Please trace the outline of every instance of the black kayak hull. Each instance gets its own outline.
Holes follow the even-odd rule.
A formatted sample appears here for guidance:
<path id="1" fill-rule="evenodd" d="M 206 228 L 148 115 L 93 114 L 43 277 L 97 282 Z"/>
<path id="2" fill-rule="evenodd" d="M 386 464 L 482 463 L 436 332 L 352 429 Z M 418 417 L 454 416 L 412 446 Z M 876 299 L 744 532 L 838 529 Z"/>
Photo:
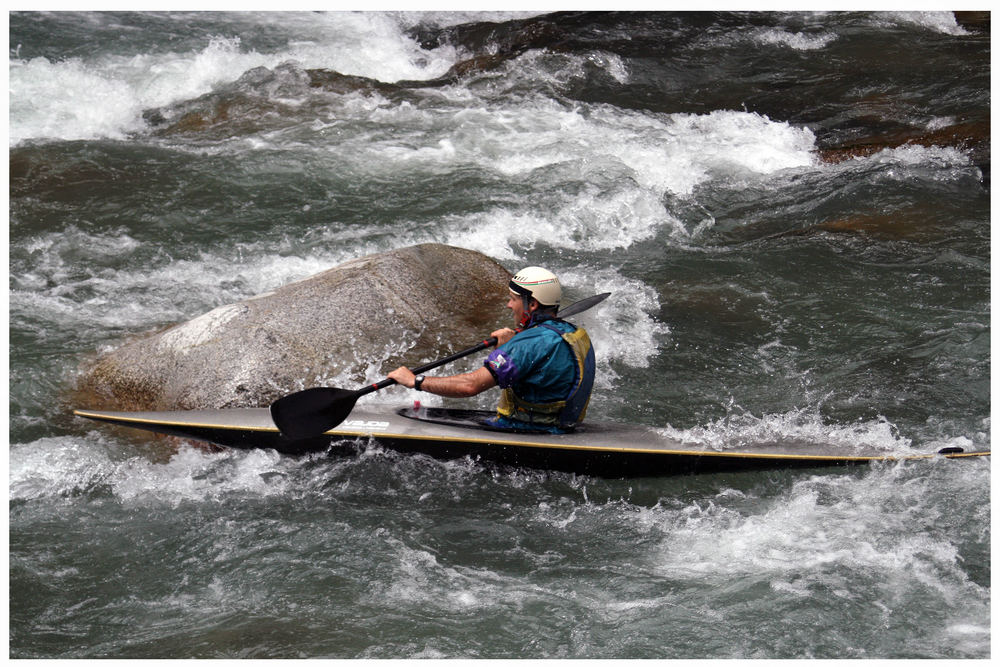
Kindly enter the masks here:
<path id="1" fill-rule="evenodd" d="M 556 435 L 490 429 L 483 424 L 486 412 L 430 408 L 390 410 L 355 409 L 344 423 L 318 437 L 292 441 L 279 432 L 266 408 L 241 409 L 158 412 L 109 412 L 78 410 L 74 414 L 92 420 L 239 449 L 272 449 L 284 454 L 297 455 L 346 449 L 371 441 L 401 452 L 424 454 L 443 459 L 470 457 L 474 460 L 607 477 L 641 477 L 691 473 L 855 465 L 883 461 L 978 457 L 989 455 L 990 451 L 964 451 L 958 448 L 927 452 L 887 452 L 862 448 L 833 447 L 792 440 L 716 450 L 684 442 L 649 426 L 607 423 L 586 423 L 572 433 Z"/>

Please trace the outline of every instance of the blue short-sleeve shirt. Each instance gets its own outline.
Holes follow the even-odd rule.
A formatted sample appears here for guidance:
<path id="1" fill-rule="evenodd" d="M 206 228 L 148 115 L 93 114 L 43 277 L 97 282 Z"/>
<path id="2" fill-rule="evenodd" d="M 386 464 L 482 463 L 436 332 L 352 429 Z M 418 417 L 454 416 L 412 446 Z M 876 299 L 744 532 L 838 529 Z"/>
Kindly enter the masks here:
<path id="1" fill-rule="evenodd" d="M 492 352 L 485 361 L 485 365 L 501 388 L 512 388 L 516 394 L 524 400 L 533 403 L 541 403 L 565 400 L 573 384 L 577 370 L 573 354 L 558 332 L 546 327 L 532 326 L 518 333 L 509 341 Z M 573 331 L 572 325 L 558 320 L 549 320 L 544 323 L 564 333 Z"/>

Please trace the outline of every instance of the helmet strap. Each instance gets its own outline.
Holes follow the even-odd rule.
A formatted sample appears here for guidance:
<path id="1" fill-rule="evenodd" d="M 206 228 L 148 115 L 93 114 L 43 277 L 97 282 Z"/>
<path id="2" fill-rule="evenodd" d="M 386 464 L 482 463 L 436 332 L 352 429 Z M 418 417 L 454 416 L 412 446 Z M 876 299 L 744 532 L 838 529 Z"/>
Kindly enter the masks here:
<path id="1" fill-rule="evenodd" d="M 523 311 L 521 320 L 519 326 L 522 329 L 526 327 L 532 318 L 532 314 L 530 310 L 530 303 L 531 297 L 522 294 L 522 301 Z"/>

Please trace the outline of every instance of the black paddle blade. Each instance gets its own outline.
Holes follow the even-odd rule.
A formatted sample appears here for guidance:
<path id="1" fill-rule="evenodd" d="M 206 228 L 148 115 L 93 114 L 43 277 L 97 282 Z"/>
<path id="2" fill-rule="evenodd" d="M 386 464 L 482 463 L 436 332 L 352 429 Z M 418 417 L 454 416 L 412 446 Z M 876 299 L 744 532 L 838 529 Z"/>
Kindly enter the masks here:
<path id="1" fill-rule="evenodd" d="M 284 396 L 271 404 L 270 411 L 273 421 L 283 435 L 292 440 L 303 439 L 320 435 L 344 421 L 353 409 L 359 395 L 357 391 L 335 388 L 317 387 Z"/>

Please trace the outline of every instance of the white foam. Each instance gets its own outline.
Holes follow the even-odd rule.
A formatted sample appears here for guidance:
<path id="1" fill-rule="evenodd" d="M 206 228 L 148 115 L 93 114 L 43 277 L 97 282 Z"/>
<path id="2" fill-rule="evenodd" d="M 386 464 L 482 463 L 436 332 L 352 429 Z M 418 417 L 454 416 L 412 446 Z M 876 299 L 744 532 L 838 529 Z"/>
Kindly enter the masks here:
<path id="1" fill-rule="evenodd" d="M 812 168 L 819 164 L 814 152 L 815 138 L 811 131 L 753 113 L 720 110 L 705 114 L 667 114 L 619 109 L 608 105 L 579 103 L 570 107 L 543 96 L 503 96 L 495 101 L 474 95 L 467 88 L 447 88 L 424 92 L 442 98 L 433 108 L 404 101 L 396 104 L 374 94 L 340 96 L 319 122 L 343 125 L 358 120 L 364 127 L 354 135 L 340 131 L 335 146 L 320 145 L 317 151 L 331 152 L 354 173 L 397 179 L 419 169 L 430 173 L 468 168 L 497 174 L 505 180 L 568 189 L 590 184 L 595 195 L 614 194 L 630 185 L 655 200 L 665 194 L 690 195 L 696 187 L 712 180 L 759 177 L 790 169 Z M 635 195 L 629 195 L 631 201 L 641 200 Z"/>
<path id="2" fill-rule="evenodd" d="M 183 444 L 166 462 L 154 461 L 92 431 L 81 437 L 65 436 L 46 438 L 11 448 L 9 470 L 9 496 L 11 500 L 56 499 L 91 493 L 109 493 L 118 499 L 132 503 L 151 503 L 175 506 L 184 501 L 211 502 L 233 493 L 244 493 L 256 496 L 282 495 L 301 492 L 301 484 L 288 480 L 298 463 L 269 450 L 210 452 Z"/>
<path id="3" fill-rule="evenodd" d="M 397 132 L 338 145 L 338 150 L 352 155 L 362 173 L 376 169 L 380 178 L 400 177 L 416 168 L 429 172 L 467 169 L 497 173 L 506 181 L 530 183 L 532 191 L 521 200 L 468 216 L 458 216 L 447 222 L 446 242 L 476 249 L 503 260 L 517 257 L 513 244 L 529 245 L 545 243 L 586 251 L 626 249 L 663 231 L 680 240 L 688 240 L 692 232 L 666 210 L 662 199 L 667 195 L 686 197 L 706 183 L 720 181 L 732 187 L 786 170 L 817 167 L 812 132 L 750 113 L 719 111 L 703 115 L 673 115 L 627 111 L 600 105 L 580 105 L 569 109 L 548 99 L 534 98 L 514 106 L 428 111 L 405 104 L 393 107 L 380 107 L 372 114 L 382 124 L 397 128 Z"/>
<path id="4" fill-rule="evenodd" d="M 829 424 L 814 406 L 778 414 L 754 415 L 730 406 L 730 414 L 707 425 L 684 429 L 668 426 L 661 429 L 663 434 L 685 443 L 719 451 L 765 443 L 779 443 L 783 441 L 803 441 L 814 443 L 817 448 L 830 447 L 863 450 L 875 450 L 887 453 L 913 453 L 911 440 L 900 435 L 894 425 L 886 419 L 864 420 L 847 424 Z"/>
<path id="5" fill-rule="evenodd" d="M 216 37 L 210 40 L 204 49 L 196 53 L 138 54 L 132 57 L 106 57 L 92 62 L 76 58 L 55 62 L 39 57 L 28 61 L 10 60 L 10 142 L 12 146 L 26 139 L 39 138 L 68 140 L 107 138 L 120 139 L 145 127 L 141 112 L 147 109 L 197 97 L 212 90 L 215 86 L 237 80 L 246 70 L 271 64 L 274 58 L 251 52 L 242 52 L 239 37 L 227 38 Z"/>
<path id="6" fill-rule="evenodd" d="M 906 145 L 880 151 L 869 158 L 872 163 L 897 163 L 908 166 L 931 167 L 952 170 L 970 167 L 972 163 L 969 155 L 959 149 L 951 147 L 912 145 Z"/>
<path id="7" fill-rule="evenodd" d="M 185 501 L 215 501 L 233 493 L 245 493 L 255 497 L 281 496 L 297 489 L 287 476 L 293 463 L 273 450 L 254 450 L 246 452 L 227 451 L 219 453 L 212 453 L 182 445 L 167 463 L 155 463 L 142 458 L 130 458 L 120 464 L 116 474 L 108 480 L 115 496 L 130 503 L 143 502 L 176 506 Z"/>
<path id="8" fill-rule="evenodd" d="M 657 291 L 640 281 L 622 276 L 613 268 L 594 268 L 558 267 L 561 283 L 573 286 L 574 291 L 583 295 L 610 292 L 610 297 L 590 310 L 571 319 L 586 327 L 599 355 L 600 375 L 613 376 L 610 366 L 613 361 L 635 368 L 646 368 L 652 358 L 660 354 L 661 339 L 669 333 L 669 326 L 655 318 L 660 306 Z M 605 382 L 599 379 L 599 387 Z"/>
<path id="9" fill-rule="evenodd" d="M 793 33 L 781 28 L 761 28 L 753 32 L 752 39 L 762 44 L 788 47 L 795 50 L 808 51 L 823 49 L 838 38 L 835 34 L 827 33 L 814 34 L 804 33 Z"/>
<path id="10" fill-rule="evenodd" d="M 29 500 L 72 495 L 78 491 L 91 488 L 113 471 L 114 464 L 102 447 L 98 434 L 91 433 L 83 438 L 69 437 L 53 437 L 40 439 L 27 445 L 12 445 L 9 456 L 9 500 Z"/>
<path id="11" fill-rule="evenodd" d="M 511 260 L 519 256 L 513 245 L 532 247 L 543 245 L 588 252 L 625 249 L 640 241 L 652 238 L 662 225 L 678 236 L 684 235 L 684 226 L 667 212 L 660 201 L 649 193 L 634 188 L 620 192 L 603 194 L 587 193 L 566 197 L 557 211 L 549 214 L 514 212 L 507 208 L 497 208 L 481 214 L 457 217 L 447 221 L 446 243 L 479 251 L 501 260 Z"/>
<path id="12" fill-rule="evenodd" d="M 773 588 L 809 596 L 808 585 L 823 581 L 824 586 L 851 597 L 850 574 L 862 572 L 889 585 L 910 586 L 916 581 L 950 600 L 966 593 L 977 595 L 979 589 L 965 576 L 957 546 L 948 535 L 939 531 L 925 532 L 920 527 L 938 523 L 942 481 L 931 476 L 910 474 L 904 465 L 870 471 L 862 478 L 843 474 L 806 477 L 795 482 L 786 492 L 759 498 L 753 492 L 744 497 L 719 497 L 691 504 L 676 512 L 660 513 L 664 538 L 659 554 L 664 573 L 685 578 L 720 576 L 729 580 L 741 574 L 767 576 Z M 968 492 L 988 489 L 988 472 L 980 471 Z M 966 484 L 975 470 L 952 482 Z M 797 577 L 806 575 L 806 587 Z"/>
<path id="13" fill-rule="evenodd" d="M 76 60 L 52 63 L 42 57 L 27 62 L 11 60 L 9 75 L 9 141 L 12 146 L 30 138 L 41 138 L 70 140 L 103 137 L 118 139 L 142 127 L 141 102 L 137 100 L 134 89 L 126 82 L 106 75 Z"/>
<path id="14" fill-rule="evenodd" d="M 505 22 L 537 16 L 547 12 L 535 11 L 476 11 L 451 10 L 447 11 L 399 11 L 390 13 L 399 18 L 402 24 L 411 25 L 423 24 L 440 28 L 478 22 Z"/>
<path id="15" fill-rule="evenodd" d="M 521 605 L 526 600 L 545 597 L 549 594 L 544 588 L 505 576 L 489 569 L 443 565 L 430 551 L 409 547 L 393 537 L 385 536 L 385 540 L 396 552 L 395 568 L 386 580 L 375 583 L 371 595 L 390 600 L 396 605 L 413 606 L 447 612 L 473 613 L 511 605 Z"/>
<path id="16" fill-rule="evenodd" d="M 753 112 L 716 111 L 706 114 L 665 114 L 625 110 L 603 105 L 578 105 L 570 109 L 551 100 L 536 98 L 503 110 L 482 110 L 476 118 L 471 112 L 463 112 L 463 121 L 475 124 L 459 136 L 457 154 L 508 176 L 525 175 L 598 180 L 629 178 L 654 196 L 691 194 L 697 186 L 713 178 L 739 176 L 745 174 L 769 174 L 786 169 L 816 166 L 815 137 L 807 128 L 797 128 L 785 122 L 776 122 Z"/>
<path id="17" fill-rule="evenodd" d="M 953 11 L 901 11 L 897 12 L 877 12 L 872 15 L 877 25 L 881 23 L 890 24 L 916 26 L 943 34 L 959 36 L 969 34 L 966 30 L 959 25 Z"/>
<path id="18" fill-rule="evenodd" d="M 392 82 L 403 79 L 431 79 L 442 75 L 457 61 L 458 53 L 448 45 L 427 52 L 402 31 L 406 27 L 390 14 L 333 12 L 321 14 L 285 14 L 279 19 L 294 23 L 307 36 L 276 52 L 262 53 L 244 47 L 238 35 L 222 35 L 210 38 L 204 48 L 193 52 L 134 54 L 130 56 L 107 56 L 93 60 L 74 58 L 54 62 L 40 56 L 29 61 L 13 58 L 9 63 L 10 146 L 32 138 L 72 140 L 105 138 L 120 139 L 143 128 L 142 111 L 201 96 L 219 85 L 236 81 L 247 71 L 260 66 L 272 68 L 291 60 L 308 69 L 325 69 Z M 260 14 L 261 21 L 273 21 L 275 15 Z"/>
<path id="19" fill-rule="evenodd" d="M 93 233 L 71 226 L 60 232 L 41 235 L 24 241 L 24 250 L 32 254 L 32 262 L 14 273 L 9 294 L 10 312 L 28 315 L 34 319 L 50 320 L 61 328 L 76 325 L 149 329 L 157 325 L 171 324 L 201 315 L 214 308 L 255 296 L 299 279 L 313 275 L 361 254 L 383 249 L 364 243 L 346 247 L 338 243 L 315 253 L 287 256 L 281 248 L 265 243 L 263 247 L 245 245 L 234 250 L 242 261 L 235 261 L 232 256 L 203 253 L 198 259 L 181 259 L 150 268 L 140 256 L 130 263 L 129 255 L 143 250 L 144 246 L 124 231 Z M 104 267 L 121 262 L 138 268 L 114 269 Z"/>
<path id="20" fill-rule="evenodd" d="M 917 176 L 922 179 L 943 182 L 953 182 L 970 178 L 981 179 L 981 174 L 969 155 L 958 148 L 937 146 L 906 145 L 893 148 L 887 148 L 869 156 L 853 158 L 836 164 L 827 165 L 823 168 L 830 172 L 865 170 L 878 170 L 870 179 L 884 179 L 902 181 L 908 181 Z"/>
<path id="21" fill-rule="evenodd" d="M 324 68 L 347 74 L 362 76 L 388 82 L 431 79 L 443 75 L 459 59 L 456 50 L 450 46 L 442 46 L 433 50 L 424 50 L 410 37 L 404 34 L 407 24 L 404 16 L 378 12 L 331 12 L 315 16 L 316 26 L 312 43 L 303 43 L 273 59 L 274 63 L 290 59 L 298 61 L 306 68 Z"/>

